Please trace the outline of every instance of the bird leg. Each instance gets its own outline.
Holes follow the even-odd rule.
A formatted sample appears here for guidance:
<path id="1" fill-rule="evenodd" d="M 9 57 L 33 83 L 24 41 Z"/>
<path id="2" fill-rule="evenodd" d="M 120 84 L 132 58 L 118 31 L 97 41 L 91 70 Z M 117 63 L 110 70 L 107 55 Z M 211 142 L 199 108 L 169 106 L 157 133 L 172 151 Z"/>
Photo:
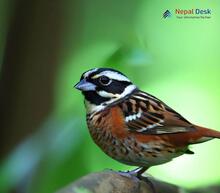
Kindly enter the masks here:
<path id="1" fill-rule="evenodd" d="M 140 178 L 143 173 L 149 168 L 147 167 L 140 167 L 133 170 L 125 171 L 119 171 L 119 172 L 122 176 L 129 177 L 133 177 Z"/>
<path id="2" fill-rule="evenodd" d="M 142 180 L 147 183 L 152 190 L 153 193 L 157 193 L 156 192 L 154 185 L 148 177 L 145 177 L 141 175 L 150 167 L 140 167 L 133 170 L 123 172 L 125 171 L 119 171 L 119 174 L 126 177 L 129 177 L 135 180 L 135 182 L 139 182 L 139 180 Z"/>
<path id="3" fill-rule="evenodd" d="M 149 168 L 147 167 L 138 167 L 140 168 L 136 168 L 136 169 L 132 171 L 136 172 L 138 178 L 142 176 L 142 174 Z"/>

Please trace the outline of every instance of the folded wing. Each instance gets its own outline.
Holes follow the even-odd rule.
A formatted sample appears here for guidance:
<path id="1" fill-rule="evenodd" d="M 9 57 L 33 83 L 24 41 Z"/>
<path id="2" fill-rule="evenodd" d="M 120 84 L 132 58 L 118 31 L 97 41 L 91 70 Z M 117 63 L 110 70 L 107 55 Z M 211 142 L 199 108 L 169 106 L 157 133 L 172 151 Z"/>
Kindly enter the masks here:
<path id="1" fill-rule="evenodd" d="M 125 122 L 127 126 L 130 131 L 148 134 L 167 134 L 183 132 L 187 132 L 195 130 L 192 124 L 189 122 L 179 114 L 169 107 L 164 103 L 155 97 L 139 90 L 123 102 L 120 105 L 123 111 L 124 115 Z"/>

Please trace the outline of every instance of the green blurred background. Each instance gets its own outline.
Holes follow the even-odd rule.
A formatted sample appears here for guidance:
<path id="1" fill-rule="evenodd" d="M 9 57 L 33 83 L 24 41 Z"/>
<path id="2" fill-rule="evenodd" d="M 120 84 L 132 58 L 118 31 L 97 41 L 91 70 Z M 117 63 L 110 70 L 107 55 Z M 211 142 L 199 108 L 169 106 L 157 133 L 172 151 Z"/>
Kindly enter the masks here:
<path id="1" fill-rule="evenodd" d="M 0 90 L 0 108 L 1 118 L 0 153 L 1 157 L 0 168 L 0 192 L 37 193 L 47 193 L 55 191 L 78 178 L 88 173 L 110 168 L 117 170 L 134 169 L 119 163 L 106 156 L 91 140 L 85 122 L 85 111 L 81 94 L 73 88 L 84 71 L 96 67 L 111 67 L 122 71 L 142 89 L 156 96 L 164 101 L 194 123 L 220 130 L 220 88 L 220 55 L 219 51 L 220 39 L 220 5 L 218 0 L 206 1 L 199 1 L 171 0 L 167 1 L 151 0 L 111 0 L 95 0 L 91 1 L 81 0 L 0 0 L 0 7 Z M 220 141 L 215 140 L 191 147 L 196 155 L 185 155 L 169 163 L 151 168 L 148 172 L 156 178 L 187 187 L 194 187 L 220 183 Z M 211 19 L 176 19 L 174 12 L 176 8 L 184 9 L 201 8 L 208 8 L 212 10 Z M 173 17 L 165 19 L 161 17 L 166 9 L 171 11 Z"/>

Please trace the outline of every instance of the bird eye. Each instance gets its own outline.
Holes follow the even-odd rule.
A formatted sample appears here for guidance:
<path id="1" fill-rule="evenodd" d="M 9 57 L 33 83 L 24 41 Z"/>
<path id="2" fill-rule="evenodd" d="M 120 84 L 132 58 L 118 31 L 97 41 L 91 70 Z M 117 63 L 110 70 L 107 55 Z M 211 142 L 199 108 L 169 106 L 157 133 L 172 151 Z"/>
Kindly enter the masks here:
<path id="1" fill-rule="evenodd" d="M 99 82 L 103 85 L 106 86 L 110 84 L 111 83 L 111 79 L 106 76 L 102 76 L 99 78 Z"/>

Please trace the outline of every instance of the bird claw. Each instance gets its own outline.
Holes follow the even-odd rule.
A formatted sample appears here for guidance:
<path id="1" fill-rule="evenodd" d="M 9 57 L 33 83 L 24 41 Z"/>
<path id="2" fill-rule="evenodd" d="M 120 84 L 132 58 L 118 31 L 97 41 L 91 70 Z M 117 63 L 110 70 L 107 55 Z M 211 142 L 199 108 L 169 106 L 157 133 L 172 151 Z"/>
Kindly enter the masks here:
<path id="1" fill-rule="evenodd" d="M 130 171 L 118 171 L 118 173 L 122 176 L 129 178 L 130 178 L 136 182 L 137 183 L 140 181 L 137 175 L 138 174 L 132 171 L 134 170 Z"/>
<path id="2" fill-rule="evenodd" d="M 154 185 L 150 179 L 149 180 L 150 175 L 144 176 L 140 175 L 143 173 L 140 173 L 140 168 L 137 168 L 137 169 L 125 171 L 118 171 L 118 173 L 122 176 L 129 178 L 130 178 L 136 182 L 137 183 L 141 182 L 139 181 L 142 180 L 148 184 L 151 189 L 153 193 L 157 193 L 155 188 Z"/>
<path id="3" fill-rule="evenodd" d="M 121 171 L 119 171 L 120 174 L 127 177 L 133 177 L 140 178 L 142 174 L 146 169 L 146 168 L 139 167 L 141 168 L 137 168 L 133 170 Z"/>

